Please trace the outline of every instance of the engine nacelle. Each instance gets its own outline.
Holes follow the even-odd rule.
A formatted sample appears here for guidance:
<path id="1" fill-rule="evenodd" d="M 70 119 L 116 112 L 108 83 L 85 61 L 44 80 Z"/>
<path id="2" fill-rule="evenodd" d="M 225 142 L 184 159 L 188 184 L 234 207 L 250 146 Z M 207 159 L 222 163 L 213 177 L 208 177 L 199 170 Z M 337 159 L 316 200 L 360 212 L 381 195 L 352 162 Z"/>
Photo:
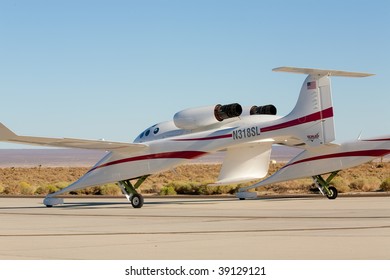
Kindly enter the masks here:
<path id="1" fill-rule="evenodd" d="M 231 103 L 233 104 L 223 105 L 219 104 L 214 106 L 201 107 L 195 108 L 191 108 L 183 110 L 175 114 L 173 119 L 175 124 L 178 128 L 191 130 L 215 124 L 223 121 L 223 120 L 232 118 L 240 116 L 242 112 L 242 108 L 240 104 L 236 103 Z"/>
<path id="2" fill-rule="evenodd" d="M 275 115 L 277 114 L 277 110 L 275 106 L 270 104 L 271 105 L 257 106 L 252 106 L 250 110 L 250 115 Z"/>

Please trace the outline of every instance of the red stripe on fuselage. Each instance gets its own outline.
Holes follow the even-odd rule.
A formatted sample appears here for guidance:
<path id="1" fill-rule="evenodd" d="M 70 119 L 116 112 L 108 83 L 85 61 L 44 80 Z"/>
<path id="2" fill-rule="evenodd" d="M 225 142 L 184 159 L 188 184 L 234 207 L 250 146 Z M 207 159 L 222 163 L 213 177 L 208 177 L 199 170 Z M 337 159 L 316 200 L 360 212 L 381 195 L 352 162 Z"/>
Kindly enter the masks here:
<path id="1" fill-rule="evenodd" d="M 380 139 L 366 139 L 360 141 L 390 141 L 390 138 L 384 138 Z"/>
<path id="2" fill-rule="evenodd" d="M 281 129 L 288 128 L 294 126 L 299 125 L 310 122 L 324 119 L 328 118 L 333 117 L 333 108 L 331 107 L 322 111 L 318 112 L 305 116 L 289 121 L 279 124 L 262 128 L 261 127 L 261 132 L 267 132 Z"/>
<path id="3" fill-rule="evenodd" d="M 313 157 L 300 160 L 297 161 L 290 164 L 288 164 L 281 169 L 286 168 L 290 166 L 306 162 L 314 161 L 319 160 L 335 158 L 344 157 L 382 157 L 388 154 L 390 154 L 390 150 L 386 149 L 379 149 L 377 150 L 365 150 L 357 151 L 345 152 L 330 154 Z"/>
<path id="4" fill-rule="evenodd" d="M 91 169 L 86 173 L 88 173 L 100 168 L 114 165 L 119 164 L 131 162 L 138 161 L 154 159 L 192 159 L 203 156 L 203 155 L 207 154 L 207 152 L 197 151 L 177 151 L 173 152 L 168 152 L 152 154 L 139 156 L 117 160 L 100 165 L 95 167 Z"/>
<path id="5" fill-rule="evenodd" d="M 227 135 L 212 136 L 200 138 L 194 138 L 178 139 L 173 139 L 173 141 L 199 141 L 214 140 L 227 138 L 231 138 L 232 136 L 232 134 L 225 134 Z"/>

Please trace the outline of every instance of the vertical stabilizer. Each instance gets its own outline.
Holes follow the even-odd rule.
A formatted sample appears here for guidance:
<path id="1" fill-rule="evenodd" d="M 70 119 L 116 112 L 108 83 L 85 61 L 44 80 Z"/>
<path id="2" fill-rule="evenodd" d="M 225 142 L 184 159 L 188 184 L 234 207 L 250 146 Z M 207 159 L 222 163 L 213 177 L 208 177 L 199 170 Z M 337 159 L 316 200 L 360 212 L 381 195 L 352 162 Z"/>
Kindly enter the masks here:
<path id="1" fill-rule="evenodd" d="M 317 146 L 329 143 L 335 140 L 334 118 L 333 110 L 331 84 L 329 76 L 358 77 L 365 77 L 373 74 L 341 71 L 337 70 L 326 70 L 305 68 L 283 67 L 273 69 L 273 71 L 306 74 L 308 75 L 302 86 L 298 100 L 292 112 L 285 117 L 286 121 L 294 123 L 296 125 L 291 132 L 294 136 L 300 139 L 306 144 L 310 146 Z"/>
<path id="2" fill-rule="evenodd" d="M 330 80 L 328 76 L 324 76 L 308 75 L 303 84 L 300 93 L 296 106 L 288 116 L 289 118 L 296 119 L 302 123 L 301 129 L 297 129 L 295 133 L 297 137 L 305 141 L 305 143 L 311 146 L 317 146 L 322 144 L 329 143 L 335 140 L 335 135 L 333 115 L 332 97 Z"/>

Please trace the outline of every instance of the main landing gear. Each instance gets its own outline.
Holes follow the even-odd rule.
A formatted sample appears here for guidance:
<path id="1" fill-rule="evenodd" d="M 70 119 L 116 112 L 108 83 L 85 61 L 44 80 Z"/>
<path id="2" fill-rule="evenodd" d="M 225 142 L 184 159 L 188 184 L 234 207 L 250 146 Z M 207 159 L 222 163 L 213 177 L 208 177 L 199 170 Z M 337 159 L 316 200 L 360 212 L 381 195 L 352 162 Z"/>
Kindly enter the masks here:
<path id="1" fill-rule="evenodd" d="M 149 176 L 150 175 L 145 175 L 141 177 L 140 177 L 134 185 L 132 184 L 130 180 L 127 180 L 119 181 L 118 184 L 122 191 L 125 195 L 128 200 L 132 205 L 135 208 L 140 208 L 143 206 L 144 200 L 143 196 L 137 192 L 137 190 L 140 186 Z"/>
<path id="2" fill-rule="evenodd" d="M 332 185 L 329 184 L 338 173 L 340 171 L 334 171 L 328 176 L 326 180 L 320 175 L 314 176 L 312 177 L 315 185 L 325 197 L 326 195 L 328 199 L 336 199 L 338 195 L 338 192 L 336 188 Z"/>

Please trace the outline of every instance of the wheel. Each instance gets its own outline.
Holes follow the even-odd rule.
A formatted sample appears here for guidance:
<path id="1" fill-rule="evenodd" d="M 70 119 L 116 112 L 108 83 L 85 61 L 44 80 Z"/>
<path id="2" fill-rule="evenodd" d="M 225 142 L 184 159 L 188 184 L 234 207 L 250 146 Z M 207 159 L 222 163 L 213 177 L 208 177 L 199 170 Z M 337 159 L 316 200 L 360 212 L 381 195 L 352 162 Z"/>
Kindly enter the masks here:
<path id="1" fill-rule="evenodd" d="M 138 194 L 134 194 L 131 198 L 131 203 L 134 208 L 141 208 L 143 206 L 144 200 L 142 195 Z"/>
<path id="2" fill-rule="evenodd" d="M 328 199 L 336 199 L 338 195 L 338 191 L 337 190 L 334 186 L 331 186 L 327 189 L 329 189 L 330 194 L 327 195 Z"/>
<path id="3" fill-rule="evenodd" d="M 47 208 L 49 208 L 53 207 L 53 205 L 46 205 Z"/>
<path id="4" fill-rule="evenodd" d="M 239 198 L 239 200 L 247 200 L 244 198 Z"/>

